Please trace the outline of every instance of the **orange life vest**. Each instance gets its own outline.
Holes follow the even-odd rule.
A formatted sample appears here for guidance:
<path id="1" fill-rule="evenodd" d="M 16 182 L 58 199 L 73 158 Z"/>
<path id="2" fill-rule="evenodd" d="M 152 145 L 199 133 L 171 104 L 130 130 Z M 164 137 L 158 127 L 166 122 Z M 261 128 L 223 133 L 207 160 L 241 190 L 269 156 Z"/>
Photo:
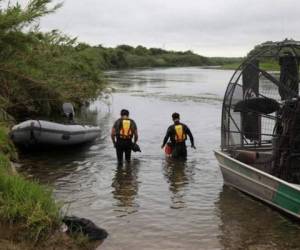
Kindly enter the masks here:
<path id="1" fill-rule="evenodd" d="M 179 124 L 180 125 L 175 125 L 175 141 L 178 142 L 182 142 L 186 140 L 186 135 L 184 131 L 183 125 Z"/>
<path id="2" fill-rule="evenodd" d="M 120 138 L 123 139 L 130 139 L 132 138 L 132 134 L 131 121 L 128 119 L 124 119 L 121 121 L 120 132 Z"/>

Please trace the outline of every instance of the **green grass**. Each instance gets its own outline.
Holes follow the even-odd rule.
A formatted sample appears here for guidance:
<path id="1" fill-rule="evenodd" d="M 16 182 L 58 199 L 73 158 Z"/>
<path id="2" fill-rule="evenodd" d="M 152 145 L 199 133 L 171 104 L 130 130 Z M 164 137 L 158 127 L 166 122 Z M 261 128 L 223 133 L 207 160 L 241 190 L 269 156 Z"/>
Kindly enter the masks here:
<path id="1" fill-rule="evenodd" d="M 90 243 L 90 242 L 87 236 L 82 233 L 78 233 L 76 234 L 72 234 L 71 236 L 74 241 L 75 244 L 82 249 L 86 249 L 86 248 Z"/>
<path id="2" fill-rule="evenodd" d="M 8 158 L 6 158 L 8 157 L 0 153 L 0 173 L 8 174 L 10 171 L 10 162 Z"/>
<path id="3" fill-rule="evenodd" d="M 0 171 L 0 218 L 4 221 L 17 224 L 24 228 L 23 233 L 24 237 L 32 239 L 36 241 L 42 238 L 57 228 L 60 223 L 60 218 L 59 207 L 53 199 L 51 190 L 48 189 L 40 185 L 36 182 L 25 180 L 22 176 L 16 175 L 7 175 L 4 171 Z M 1 165 L 1 169 L 5 168 L 5 166 Z"/>
<path id="4" fill-rule="evenodd" d="M 8 129 L 5 125 L 1 125 L 0 123 L 0 152 L 7 156 L 11 159 L 16 159 L 17 157 L 16 149 L 15 148 L 13 144 L 10 140 L 8 134 Z"/>
<path id="5" fill-rule="evenodd" d="M 268 71 L 280 71 L 280 67 L 278 63 L 274 62 L 262 62 L 260 66 L 263 70 Z"/>
<path id="6" fill-rule="evenodd" d="M 236 63 L 238 62 L 234 63 L 231 63 L 222 65 L 221 68 L 222 69 L 230 70 L 234 70 L 238 68 L 239 67 L 241 63 Z"/>
<path id="7" fill-rule="evenodd" d="M 56 229 L 57 229 L 60 224 L 60 207 L 54 200 L 52 196 L 52 192 L 49 188 L 42 186 L 36 181 L 30 181 L 19 175 L 12 173 L 10 165 L 10 159 L 15 157 L 16 152 L 12 143 L 11 143 L 7 134 L 7 130 L 4 126 L 0 126 L 0 217 L 1 221 L 16 224 L 20 227 L 19 236 L 32 240 L 37 241 L 48 235 Z"/>
<path id="8" fill-rule="evenodd" d="M 260 64 L 260 68 L 266 71 L 279 71 L 280 69 L 279 64 L 274 61 L 270 61 L 268 62 L 261 62 Z M 222 65 L 221 68 L 222 69 L 234 70 L 238 68 L 240 66 L 241 62 L 237 62 L 235 63 L 231 63 Z"/>

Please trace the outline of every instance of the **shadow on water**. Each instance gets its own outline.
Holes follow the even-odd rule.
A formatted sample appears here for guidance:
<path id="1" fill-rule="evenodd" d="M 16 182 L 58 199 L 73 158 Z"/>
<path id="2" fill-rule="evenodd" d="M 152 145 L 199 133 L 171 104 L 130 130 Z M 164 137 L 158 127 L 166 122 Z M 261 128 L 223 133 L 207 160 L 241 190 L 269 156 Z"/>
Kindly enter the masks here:
<path id="1" fill-rule="evenodd" d="M 191 163 L 190 165 L 186 160 L 181 160 L 165 159 L 167 160 L 163 162 L 163 170 L 164 176 L 166 180 L 169 185 L 169 189 L 172 193 L 171 197 L 171 201 L 172 203 L 171 208 L 176 209 L 184 208 L 185 206 L 184 195 L 184 189 L 190 182 L 193 176 L 194 167 Z"/>
<path id="2" fill-rule="evenodd" d="M 224 186 L 222 192 L 220 193 L 219 200 L 216 204 L 216 207 L 221 220 L 219 240 L 224 249 L 261 249 L 265 250 L 282 249 L 299 249 L 299 245 L 300 229 L 299 225 L 287 220 L 278 213 L 267 206 L 236 190 L 226 186 Z"/>
<path id="3" fill-rule="evenodd" d="M 135 199 L 138 193 L 138 186 L 139 184 L 138 179 L 138 175 L 140 164 L 140 160 L 134 159 L 131 163 L 123 165 L 117 165 L 112 181 L 113 194 L 113 198 L 117 201 L 117 211 L 124 212 L 127 214 L 130 214 L 138 211 L 138 203 L 135 202 Z"/>

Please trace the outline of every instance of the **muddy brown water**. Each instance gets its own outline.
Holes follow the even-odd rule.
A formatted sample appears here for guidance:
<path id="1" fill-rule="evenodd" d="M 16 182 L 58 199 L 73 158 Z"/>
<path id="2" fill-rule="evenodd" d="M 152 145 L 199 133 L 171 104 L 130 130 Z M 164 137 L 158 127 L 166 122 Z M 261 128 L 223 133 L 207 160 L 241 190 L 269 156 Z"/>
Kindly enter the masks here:
<path id="1" fill-rule="evenodd" d="M 56 199 L 64 202 L 67 213 L 89 218 L 111 234 L 100 249 L 167 249 L 300 249 L 300 227 L 265 205 L 237 191 L 223 186 L 223 179 L 212 151 L 220 146 L 220 122 L 222 99 L 228 81 L 233 72 L 213 69 L 189 68 L 169 68 L 163 69 L 116 71 L 105 73 L 115 91 L 112 98 L 103 98 L 91 104 L 88 119 L 97 123 L 103 129 L 100 138 L 90 145 L 63 150 L 26 154 L 21 157 L 24 162 L 21 171 L 53 187 Z M 132 117 L 139 127 L 141 153 L 134 153 L 131 165 L 117 168 L 115 153 L 109 135 L 112 124 L 118 118 L 121 107 L 129 109 Z M 176 111 L 181 114 L 182 121 L 189 126 L 194 135 L 197 149 L 188 148 L 188 158 L 186 162 L 176 162 L 166 161 L 160 146 L 168 125 L 171 125 L 171 113 Z"/>

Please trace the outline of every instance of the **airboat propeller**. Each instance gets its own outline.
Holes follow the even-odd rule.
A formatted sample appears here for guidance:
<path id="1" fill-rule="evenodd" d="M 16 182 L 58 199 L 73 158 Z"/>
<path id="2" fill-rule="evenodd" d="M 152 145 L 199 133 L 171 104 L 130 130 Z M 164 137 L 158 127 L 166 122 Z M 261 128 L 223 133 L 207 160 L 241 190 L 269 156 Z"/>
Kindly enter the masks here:
<path id="1" fill-rule="evenodd" d="M 299 86 L 299 75 L 300 43 L 291 41 L 285 41 L 278 43 L 267 43 L 257 47 L 251 51 L 246 59 L 235 72 L 228 85 L 224 98 L 222 116 L 222 149 L 234 149 L 248 147 L 262 148 L 263 147 L 272 149 L 272 173 L 277 176 L 286 180 L 295 180 L 300 183 L 300 137 L 300 109 Z M 266 65 L 272 65 L 273 70 L 266 70 Z M 298 171 L 290 171 L 297 166 Z"/>
<path id="2" fill-rule="evenodd" d="M 239 101 L 235 106 L 234 109 L 235 112 L 252 112 L 264 114 L 270 114 L 275 112 L 279 110 L 280 108 L 280 104 L 275 99 L 269 98 L 255 97 L 257 98 L 253 98 Z"/>

